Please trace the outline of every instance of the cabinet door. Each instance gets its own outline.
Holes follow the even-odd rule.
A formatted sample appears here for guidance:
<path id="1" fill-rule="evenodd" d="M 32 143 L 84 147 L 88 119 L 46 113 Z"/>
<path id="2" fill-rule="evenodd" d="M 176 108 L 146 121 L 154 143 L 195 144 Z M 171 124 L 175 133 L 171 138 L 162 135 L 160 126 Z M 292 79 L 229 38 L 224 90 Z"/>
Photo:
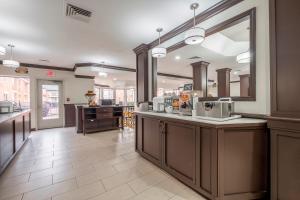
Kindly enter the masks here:
<path id="1" fill-rule="evenodd" d="M 194 126 L 177 123 L 169 122 L 165 122 L 165 125 L 163 141 L 163 148 L 164 146 L 163 155 L 164 155 L 163 164 L 164 169 L 173 175 L 187 184 L 191 186 L 196 185 L 196 177 L 197 161 L 196 157 L 199 157 L 197 149 L 198 136 L 196 135 L 197 130 Z"/>
<path id="2" fill-rule="evenodd" d="M 161 125 L 159 124 L 161 124 L 160 120 L 153 118 L 149 117 L 141 117 L 138 121 L 138 132 L 139 130 L 138 137 L 138 143 L 142 143 L 137 145 L 140 147 L 140 150 L 143 156 L 154 163 L 154 164 L 161 165 L 162 148 L 161 143 L 161 137 L 162 137 L 160 129 Z"/>
<path id="3" fill-rule="evenodd" d="M 9 120 L 2 123 L 0 123 L 0 169 L 1 169 L 14 153 L 14 148 L 13 143 L 14 145 L 13 130 L 13 120 Z"/>
<path id="4" fill-rule="evenodd" d="M 15 118 L 15 148 L 14 150 L 16 151 L 22 146 L 23 142 L 23 116 L 18 116 L 20 117 Z"/>
<path id="5" fill-rule="evenodd" d="M 24 115 L 24 139 L 25 141 L 28 137 L 30 133 L 30 129 L 31 125 L 30 124 L 31 122 L 30 117 L 31 119 L 31 115 L 32 114 L 28 113 Z"/>
<path id="6" fill-rule="evenodd" d="M 272 200 L 295 200 L 299 199 L 300 193 L 300 171 L 299 173 L 300 165 L 300 135 L 298 131 L 286 130 L 271 130 L 271 167 L 272 175 L 271 179 L 272 185 Z"/>

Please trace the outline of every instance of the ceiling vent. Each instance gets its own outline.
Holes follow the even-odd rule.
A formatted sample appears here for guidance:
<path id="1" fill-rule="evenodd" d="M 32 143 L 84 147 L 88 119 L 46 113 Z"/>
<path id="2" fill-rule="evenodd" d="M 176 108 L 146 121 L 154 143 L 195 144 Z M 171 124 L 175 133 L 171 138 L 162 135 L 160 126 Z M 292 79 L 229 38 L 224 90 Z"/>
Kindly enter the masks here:
<path id="1" fill-rule="evenodd" d="M 70 17 L 77 20 L 85 22 L 89 22 L 91 18 L 92 14 L 92 12 L 79 7 L 68 3 L 66 5 L 66 16 L 69 17 Z"/>

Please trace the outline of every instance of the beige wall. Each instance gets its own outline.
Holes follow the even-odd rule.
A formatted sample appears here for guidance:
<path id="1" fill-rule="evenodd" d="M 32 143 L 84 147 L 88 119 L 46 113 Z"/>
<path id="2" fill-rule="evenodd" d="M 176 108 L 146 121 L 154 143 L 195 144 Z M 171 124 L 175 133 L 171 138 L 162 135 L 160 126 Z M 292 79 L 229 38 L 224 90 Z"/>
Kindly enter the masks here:
<path id="1" fill-rule="evenodd" d="M 63 82 L 63 95 L 64 103 L 85 103 L 86 101 L 84 95 L 87 90 L 93 90 L 94 80 L 88 79 L 81 79 L 75 78 L 73 72 L 53 70 L 56 75 L 52 78 L 47 77 L 47 70 L 41 69 L 29 68 L 29 74 L 27 75 L 30 79 L 30 99 L 31 103 L 30 103 L 32 111 L 32 128 L 37 128 L 37 117 L 36 119 L 37 113 L 37 79 L 52 80 L 57 80 Z M 9 75 L 18 76 L 13 69 L 6 68 L 0 65 L 0 75 Z M 70 98 L 70 102 L 65 101 L 68 98 Z"/>

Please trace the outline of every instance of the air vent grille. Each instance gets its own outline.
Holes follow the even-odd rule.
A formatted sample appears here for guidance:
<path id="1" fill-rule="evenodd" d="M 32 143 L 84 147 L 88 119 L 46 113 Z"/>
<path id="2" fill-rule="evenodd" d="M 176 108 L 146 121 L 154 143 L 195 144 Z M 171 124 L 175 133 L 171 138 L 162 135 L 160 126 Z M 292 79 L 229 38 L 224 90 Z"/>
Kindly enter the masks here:
<path id="1" fill-rule="evenodd" d="M 79 7 L 68 3 L 66 5 L 66 16 L 69 17 L 83 21 L 88 22 L 90 19 L 92 15 L 92 12 Z"/>

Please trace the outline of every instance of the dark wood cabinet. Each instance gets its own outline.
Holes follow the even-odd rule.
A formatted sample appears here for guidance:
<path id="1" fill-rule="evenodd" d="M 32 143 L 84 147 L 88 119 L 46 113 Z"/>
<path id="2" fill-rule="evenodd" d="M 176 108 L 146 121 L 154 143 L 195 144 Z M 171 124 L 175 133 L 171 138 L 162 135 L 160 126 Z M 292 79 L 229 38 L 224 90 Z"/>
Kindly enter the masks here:
<path id="1" fill-rule="evenodd" d="M 271 200 L 295 200 L 300 198 L 300 109 L 299 101 L 300 97 L 299 89 L 300 81 L 299 77 L 300 71 L 299 63 L 300 51 L 300 42 L 299 38 L 300 32 L 299 19 L 300 1 L 292 0 L 270 0 L 270 37 L 271 97 L 271 116 L 268 120 L 268 125 L 271 132 Z"/>
<path id="2" fill-rule="evenodd" d="M 65 123 L 65 127 L 74 127 L 76 124 L 76 109 L 74 104 L 64 104 L 64 109 Z"/>
<path id="3" fill-rule="evenodd" d="M 299 173 L 300 165 L 300 122 L 296 120 L 292 121 L 287 121 L 280 119 L 274 118 L 268 121 L 268 125 L 271 130 L 271 195 L 271 200 L 298 200 L 300 196 L 300 171 Z"/>
<path id="4" fill-rule="evenodd" d="M 111 107 L 83 107 L 81 108 L 77 107 L 78 113 L 79 111 L 82 115 L 81 121 L 79 117 L 78 116 L 77 123 L 77 132 L 79 132 L 81 128 L 80 126 L 82 123 L 82 131 L 84 134 L 87 133 L 97 132 L 101 131 L 117 129 L 122 128 L 122 124 L 121 124 L 123 117 L 123 108 L 121 107 L 117 107 L 113 106 Z"/>
<path id="5" fill-rule="evenodd" d="M 0 168 L 1 170 L 4 166 L 9 160 L 14 153 L 14 136 L 13 132 L 14 132 L 13 120 L 8 120 L 0 124 Z"/>
<path id="6" fill-rule="evenodd" d="M 14 122 L 15 126 L 14 124 L 15 129 L 14 140 L 15 140 L 14 143 L 15 144 L 14 151 L 15 153 L 22 145 L 24 140 L 23 133 L 24 133 L 23 126 L 23 116 L 19 116 L 15 118 Z"/>
<path id="7" fill-rule="evenodd" d="M 168 122 L 167 120 L 164 124 L 163 139 L 163 166 L 167 171 L 183 180 L 187 183 L 192 185 L 196 185 L 196 168 L 197 162 L 196 158 L 199 157 L 196 143 L 198 142 L 198 138 L 199 134 L 196 134 L 196 127 L 187 124 Z M 150 128 L 149 133 L 151 130 L 151 126 Z"/>
<path id="8" fill-rule="evenodd" d="M 31 113 L 28 113 L 23 116 L 24 118 L 24 136 L 23 140 L 25 140 L 29 137 L 31 129 Z"/>
<path id="9" fill-rule="evenodd" d="M 137 130 L 137 138 L 139 141 L 139 145 L 138 149 L 143 155 L 145 157 L 150 160 L 157 165 L 161 166 L 162 154 L 162 144 L 161 146 L 162 135 L 161 131 L 162 125 L 160 121 L 154 118 L 148 117 L 140 117 L 142 118 L 138 118 L 139 122 L 139 127 Z"/>
<path id="10" fill-rule="evenodd" d="M 1 122 L 0 123 L 0 174 L 4 171 L 6 167 L 12 159 L 21 148 L 29 136 L 30 132 L 30 127 L 31 118 L 30 111 L 22 111 L 24 112 L 6 114 L 2 114 L 0 117 Z"/>
<path id="11" fill-rule="evenodd" d="M 221 199 L 232 200 L 243 199 L 247 200 L 258 199 L 268 199 L 269 184 L 268 179 L 269 175 L 269 158 L 268 154 L 269 142 L 269 137 L 266 127 L 266 120 L 259 124 L 239 124 L 231 126 L 217 126 L 176 119 L 172 119 L 165 117 L 136 113 L 136 149 L 142 156 L 163 169 L 181 181 L 207 198 L 213 200 L 217 200 Z"/>

